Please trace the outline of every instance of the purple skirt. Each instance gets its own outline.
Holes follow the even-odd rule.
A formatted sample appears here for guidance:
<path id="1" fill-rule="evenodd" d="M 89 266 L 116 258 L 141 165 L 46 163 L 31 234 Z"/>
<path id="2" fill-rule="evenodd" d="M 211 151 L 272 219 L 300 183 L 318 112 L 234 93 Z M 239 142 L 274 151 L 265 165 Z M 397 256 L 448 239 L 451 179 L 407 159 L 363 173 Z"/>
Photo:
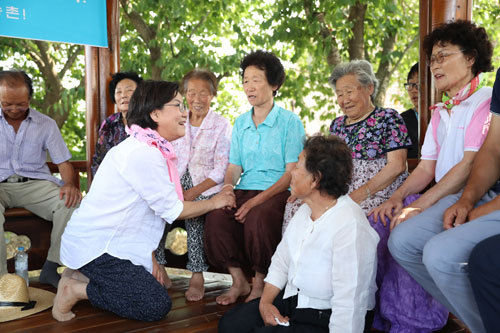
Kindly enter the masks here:
<path id="1" fill-rule="evenodd" d="M 388 218 L 386 227 L 380 221 L 374 224 L 373 215 L 367 218 L 371 225 L 377 232 L 380 238 L 377 250 L 378 263 L 376 280 L 378 289 L 376 296 L 377 302 L 373 327 L 386 332 L 428 332 L 438 330 L 445 326 L 448 318 L 448 310 L 422 288 L 392 257 L 387 247 L 387 243 L 390 231 Z M 419 195 L 411 195 L 404 200 L 405 207 L 418 199 Z"/>

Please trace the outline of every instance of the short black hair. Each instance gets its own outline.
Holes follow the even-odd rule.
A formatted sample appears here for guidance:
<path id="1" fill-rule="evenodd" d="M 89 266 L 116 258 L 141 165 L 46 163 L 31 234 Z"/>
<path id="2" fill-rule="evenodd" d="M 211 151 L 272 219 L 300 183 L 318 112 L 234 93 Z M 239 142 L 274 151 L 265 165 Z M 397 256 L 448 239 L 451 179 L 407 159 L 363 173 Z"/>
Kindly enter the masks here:
<path id="1" fill-rule="evenodd" d="M 352 154 L 351 150 L 342 139 L 334 135 L 326 136 L 320 135 L 316 135 L 307 139 L 304 144 L 305 164 L 307 171 L 313 175 L 314 179 L 319 180 L 317 189 L 321 192 L 325 193 L 336 198 L 348 193 L 350 184 L 352 180 L 353 167 Z"/>
<path id="2" fill-rule="evenodd" d="M 179 84 L 176 82 L 146 80 L 139 84 L 132 96 L 129 103 L 129 109 L 126 116 L 127 125 L 131 126 L 135 124 L 143 128 L 150 128 L 156 131 L 157 123 L 152 119 L 150 114 L 155 110 L 159 110 L 163 108 L 163 105 L 171 101 L 177 94 L 179 90 Z"/>
<path id="3" fill-rule="evenodd" d="M 277 86 L 277 90 L 273 91 L 273 96 L 276 96 L 277 92 L 284 82 L 285 78 L 285 73 L 284 68 L 279 58 L 272 53 L 260 50 L 257 50 L 245 56 L 242 60 L 240 64 L 241 74 L 242 79 L 246 68 L 250 66 L 254 66 L 264 71 L 268 82 L 272 86 Z"/>
<path id="4" fill-rule="evenodd" d="M 116 87 L 121 80 L 125 79 L 129 79 L 136 82 L 138 86 L 143 80 L 137 73 L 129 71 L 130 72 L 119 72 L 112 74 L 112 78 L 110 82 L 109 83 L 108 88 L 110 96 L 112 102 L 116 104 L 116 101 L 114 96 L 115 94 Z"/>
<path id="5" fill-rule="evenodd" d="M 411 67 L 407 77 L 407 82 L 416 74 L 418 74 L 419 68 L 419 63 L 417 62 Z"/>
<path id="6" fill-rule="evenodd" d="M 0 71 L 0 84 L 6 83 L 10 87 L 15 87 L 21 82 L 25 84 L 28 90 L 29 97 L 31 100 L 33 93 L 33 85 L 32 80 L 26 72 L 22 70 L 18 69 L 13 69 L 9 70 L 4 70 Z"/>
<path id="7" fill-rule="evenodd" d="M 493 50 L 492 44 L 489 40 L 485 29 L 477 26 L 472 22 L 464 20 L 459 20 L 446 23 L 440 25 L 425 37 L 423 45 L 428 60 L 431 56 L 433 47 L 437 44 L 440 45 L 449 43 L 450 44 L 459 46 L 465 56 L 473 57 L 476 61 L 472 67 L 472 74 L 477 75 L 481 72 L 488 72 L 494 70 L 491 61 Z"/>

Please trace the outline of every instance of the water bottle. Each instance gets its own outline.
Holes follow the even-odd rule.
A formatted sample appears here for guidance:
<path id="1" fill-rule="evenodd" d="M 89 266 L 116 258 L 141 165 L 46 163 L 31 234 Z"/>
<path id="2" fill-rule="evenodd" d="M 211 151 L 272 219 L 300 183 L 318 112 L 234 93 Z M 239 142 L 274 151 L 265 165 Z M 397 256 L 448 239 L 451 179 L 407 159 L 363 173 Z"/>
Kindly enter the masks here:
<path id="1" fill-rule="evenodd" d="M 22 277 L 26 282 L 29 287 L 28 266 L 28 256 L 26 252 L 24 251 L 24 247 L 18 247 L 17 256 L 16 254 L 15 263 L 15 268 L 16 274 Z"/>

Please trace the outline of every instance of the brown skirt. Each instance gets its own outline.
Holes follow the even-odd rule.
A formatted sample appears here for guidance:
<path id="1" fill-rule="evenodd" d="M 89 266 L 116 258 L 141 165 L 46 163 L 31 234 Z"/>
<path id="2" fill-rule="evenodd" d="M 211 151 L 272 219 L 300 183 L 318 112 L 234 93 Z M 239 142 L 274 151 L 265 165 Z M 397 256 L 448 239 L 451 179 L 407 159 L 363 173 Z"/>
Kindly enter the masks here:
<path id="1" fill-rule="evenodd" d="M 238 209 L 218 209 L 207 214 L 205 222 L 204 245 L 206 256 L 211 265 L 219 269 L 226 269 L 230 267 L 235 267 L 252 270 L 266 275 L 272 256 L 281 238 L 281 228 L 286 201 L 290 194 L 287 190 L 274 196 L 265 202 L 255 207 L 248 212 L 244 223 L 237 222 L 233 216 Z M 262 191 L 252 190 L 235 190 L 237 207 L 239 207 Z"/>

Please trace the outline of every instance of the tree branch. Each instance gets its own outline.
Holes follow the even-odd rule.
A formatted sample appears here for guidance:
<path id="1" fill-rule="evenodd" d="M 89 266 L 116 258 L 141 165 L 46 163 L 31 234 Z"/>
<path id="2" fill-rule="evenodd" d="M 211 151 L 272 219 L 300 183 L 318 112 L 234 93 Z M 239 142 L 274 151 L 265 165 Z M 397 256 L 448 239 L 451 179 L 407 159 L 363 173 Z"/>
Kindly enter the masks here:
<path id="1" fill-rule="evenodd" d="M 353 36 L 348 42 L 348 49 L 350 60 L 363 59 L 364 53 L 364 20 L 367 7 L 367 4 L 363 4 L 358 1 L 356 1 L 355 5 L 350 7 L 349 12 L 349 22 L 353 22 L 353 29 L 352 27 Z"/>
<path id="2" fill-rule="evenodd" d="M 72 45 L 68 51 L 68 59 L 64 65 L 63 69 L 58 73 L 59 78 L 63 78 L 67 70 L 72 67 L 78 56 L 83 50 L 83 47 L 80 45 Z"/>

